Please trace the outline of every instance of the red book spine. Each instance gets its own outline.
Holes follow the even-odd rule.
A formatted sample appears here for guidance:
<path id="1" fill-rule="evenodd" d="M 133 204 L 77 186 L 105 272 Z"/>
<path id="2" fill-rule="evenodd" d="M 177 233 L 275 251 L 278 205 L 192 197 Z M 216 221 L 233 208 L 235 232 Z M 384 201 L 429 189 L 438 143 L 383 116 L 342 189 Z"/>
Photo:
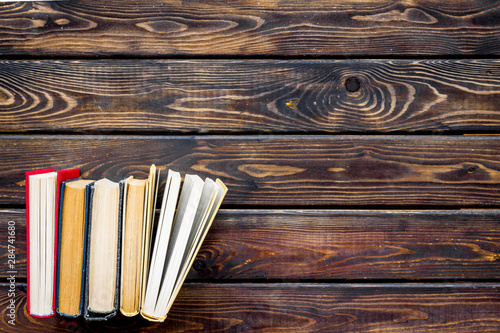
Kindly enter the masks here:
<path id="1" fill-rule="evenodd" d="M 45 316 L 41 316 L 31 313 L 30 308 L 30 248 L 29 229 L 30 225 L 29 210 L 29 176 L 32 175 L 41 174 L 56 171 L 53 169 L 43 169 L 41 170 L 34 170 L 25 172 L 26 207 L 26 230 L 27 252 L 27 309 L 29 314 L 34 317 L 43 318 L 52 317 L 55 313 L 55 300 L 56 268 L 57 270 L 56 264 L 54 264 L 54 276 L 53 299 L 52 313 Z M 80 176 L 80 169 L 70 169 L 68 170 L 62 170 L 57 172 L 56 202 L 55 220 L 55 233 L 54 237 L 55 241 L 54 263 L 57 262 L 57 250 L 58 216 L 59 190 L 62 183 L 66 180 L 76 178 Z"/>

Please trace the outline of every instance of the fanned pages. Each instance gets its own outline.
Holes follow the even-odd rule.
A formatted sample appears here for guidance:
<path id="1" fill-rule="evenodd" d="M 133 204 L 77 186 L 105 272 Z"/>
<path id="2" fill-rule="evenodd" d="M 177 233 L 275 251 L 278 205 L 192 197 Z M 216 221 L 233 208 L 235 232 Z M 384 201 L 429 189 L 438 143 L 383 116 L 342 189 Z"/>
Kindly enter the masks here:
<path id="1" fill-rule="evenodd" d="M 153 316 L 158 318 L 163 312 L 164 305 L 169 301 L 176 279 L 179 270 L 182 264 L 182 258 L 186 249 L 188 240 L 194 221 L 195 216 L 200 199 L 204 183 L 202 179 L 196 175 L 186 175 L 183 187 L 179 201 L 177 215 L 175 219 L 173 231 L 167 252 L 164 277 Z"/>
<path id="2" fill-rule="evenodd" d="M 176 281 L 174 288 L 163 317 L 165 317 L 173 304 L 176 297 L 179 292 L 184 281 L 195 259 L 213 221 L 227 192 L 227 187 L 218 178 L 215 183 L 208 178 L 205 182 L 207 185 L 207 181 L 215 185 L 215 190 L 211 185 L 206 194 L 206 198 L 211 200 L 206 200 L 203 209 L 198 209 L 200 220 L 197 230 L 196 237 L 190 241 L 190 248 L 183 260 L 183 266 Z"/>
<path id="3" fill-rule="evenodd" d="M 28 313 L 32 316 L 44 318 L 54 315 L 56 292 L 56 272 L 57 246 L 59 194 L 59 188 L 62 182 L 69 179 L 79 177 L 80 169 L 71 169 L 54 172 L 54 169 L 45 169 L 25 172 L 26 180 L 27 258 L 28 297 L 27 304 Z"/>
<path id="4" fill-rule="evenodd" d="M 150 321 L 163 321 L 175 298 L 188 272 L 214 217 L 227 190 L 219 179 L 216 183 L 208 178 L 205 182 L 195 175 L 186 175 L 179 200 L 168 247 L 163 241 L 168 232 L 162 230 L 165 226 L 159 225 L 160 233 L 156 239 L 150 273 L 154 282 L 149 284 L 145 303 L 141 315 Z M 160 221 L 170 213 L 168 204 L 163 204 L 161 214 Z M 173 201 L 173 193 L 166 193 L 164 199 Z M 166 187 L 165 191 L 170 191 L 170 187 Z M 170 227 L 167 222 L 167 229 Z"/>
<path id="5" fill-rule="evenodd" d="M 86 234 L 86 226 L 85 222 L 86 216 L 87 194 L 86 188 L 93 180 L 79 180 L 64 182 L 61 189 L 61 210 L 59 222 L 59 241 L 58 262 L 57 301 L 56 310 L 59 314 L 70 317 L 77 317 L 81 312 L 81 305 L 83 285 L 84 253 Z"/>
<path id="6" fill-rule="evenodd" d="M 163 275 L 163 270 L 172 229 L 178 195 L 180 190 L 181 182 L 181 177 L 179 173 L 169 169 L 167 176 L 158 226 L 154 248 L 152 254 L 151 266 L 147 283 L 147 286 L 142 313 L 153 313 L 159 292 L 161 280 Z"/>

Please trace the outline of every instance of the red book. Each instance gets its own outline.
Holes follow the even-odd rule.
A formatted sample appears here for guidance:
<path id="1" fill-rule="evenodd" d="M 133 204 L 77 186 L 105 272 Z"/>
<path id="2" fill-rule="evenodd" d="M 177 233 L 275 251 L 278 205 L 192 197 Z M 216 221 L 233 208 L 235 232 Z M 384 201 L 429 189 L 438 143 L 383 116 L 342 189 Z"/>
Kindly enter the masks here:
<path id="1" fill-rule="evenodd" d="M 55 196 L 53 204 L 55 205 L 54 209 L 54 227 L 55 231 L 53 235 L 53 247 L 54 251 L 53 256 L 53 271 L 49 272 L 53 281 L 51 310 L 47 313 L 36 313 L 30 306 L 31 300 L 30 296 L 32 293 L 30 279 L 32 265 L 43 266 L 42 263 L 37 262 L 33 263 L 30 259 L 30 208 L 29 204 L 30 192 L 29 188 L 30 180 L 30 176 L 35 175 L 39 175 L 54 172 L 54 169 L 44 169 L 42 170 L 27 171 L 25 174 L 26 200 L 26 208 L 27 258 L 27 306 L 28 312 L 31 316 L 41 318 L 52 317 L 55 313 L 55 289 L 56 280 L 57 244 L 59 204 L 59 192 L 62 182 L 71 179 L 78 178 L 80 175 L 80 169 L 74 169 L 62 170 L 57 172 L 56 181 Z M 38 230 L 38 226 L 34 227 L 34 229 Z"/>

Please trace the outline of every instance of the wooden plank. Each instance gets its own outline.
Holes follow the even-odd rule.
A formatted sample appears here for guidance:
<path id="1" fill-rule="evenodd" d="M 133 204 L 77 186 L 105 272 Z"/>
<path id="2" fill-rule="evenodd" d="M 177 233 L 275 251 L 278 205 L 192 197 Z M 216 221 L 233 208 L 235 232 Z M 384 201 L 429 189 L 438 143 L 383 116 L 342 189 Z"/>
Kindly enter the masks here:
<path id="1" fill-rule="evenodd" d="M 129 61 L 94 60 L 90 61 L 0 61 L 0 126 L 3 132 L 75 132 L 214 133 L 279 133 L 378 132 L 437 131 L 498 132 L 500 128 L 500 60 L 400 61 L 161 61 L 141 60 Z"/>
<path id="2" fill-rule="evenodd" d="M 264 279 L 288 280 L 321 279 L 325 280 L 352 279 L 497 279 L 500 274 L 500 210 L 458 211 L 336 211 L 325 210 L 313 211 L 283 211 L 227 210 L 221 212 L 205 241 L 192 270 L 188 278 L 222 279 L 226 280 L 243 279 Z"/>
<path id="3" fill-rule="evenodd" d="M 24 292 L 17 288 L 13 299 L 8 297 L 8 285 L 4 283 L 0 289 L 0 308 L 5 312 L 11 299 L 16 303 L 15 326 L 8 324 L 9 317 L 3 315 L 0 324 L 0 331 L 76 331 L 93 332 L 123 330 L 128 332 L 167 331 L 184 332 L 188 331 L 207 332 L 287 331 L 300 332 L 402 332 L 497 332 L 500 327 L 500 296 L 498 284 L 390 284 L 386 285 L 352 284 L 184 284 L 164 324 L 148 322 L 138 316 L 127 318 L 120 316 L 104 322 L 86 322 L 81 318 L 69 320 L 58 317 L 39 319 L 28 316 L 25 307 L 26 298 Z"/>
<path id="4" fill-rule="evenodd" d="M 146 177 L 148 166 L 152 163 L 184 173 L 196 173 L 202 176 L 220 177 L 230 188 L 224 205 L 291 207 L 328 205 L 346 207 L 376 206 L 385 207 L 434 207 L 438 206 L 467 207 L 497 207 L 500 203 L 500 137 L 464 136 L 194 136 L 168 137 L 139 136 L 0 136 L 0 150 L 3 154 L 0 163 L 0 204 L 24 204 L 24 171 L 49 167 L 57 169 L 80 167 L 84 178 L 93 179 L 104 177 L 119 180 L 131 174 L 140 177 Z"/>
<path id="5" fill-rule="evenodd" d="M 497 18 L 500 13 L 499 1 L 482 1 L 468 0 L 454 1 L 443 5 L 442 1 L 424 0 L 405 2 L 382 0 L 333 2 L 325 0 L 279 2 L 275 0 L 203 1 L 199 0 L 190 2 L 155 0 L 144 2 L 113 0 L 108 1 L 86 0 L 88 1 L 8 3 L 0 6 L 0 53 L 4 56 L 14 55 L 41 56 L 176 56 L 180 55 L 269 56 L 296 56 L 313 55 L 349 57 L 354 56 L 407 55 L 500 55 L 500 25 Z"/>
<path id="6" fill-rule="evenodd" d="M 500 210 L 426 211 L 367 211 L 295 210 L 221 210 L 208 235 L 188 277 L 189 281 L 205 280 L 209 279 L 213 281 L 228 280 L 232 281 L 269 279 L 283 281 L 322 279 L 326 280 L 353 279 L 360 280 L 430 279 L 445 280 L 496 279 L 500 274 Z M 8 221 L 14 221 L 16 230 L 15 252 L 18 281 L 26 278 L 25 210 L 0 210 L 0 259 L 7 264 L 7 231 Z M 10 269 L 7 265 L 0 265 L 0 277 L 8 277 Z"/>

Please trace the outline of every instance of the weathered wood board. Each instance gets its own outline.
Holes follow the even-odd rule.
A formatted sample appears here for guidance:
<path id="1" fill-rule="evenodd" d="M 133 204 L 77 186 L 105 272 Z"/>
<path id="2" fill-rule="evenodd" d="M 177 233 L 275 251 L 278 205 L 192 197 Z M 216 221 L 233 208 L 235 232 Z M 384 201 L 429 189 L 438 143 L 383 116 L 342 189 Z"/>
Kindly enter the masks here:
<path id="1" fill-rule="evenodd" d="M 188 281 L 198 281 L 231 282 L 271 280 L 276 281 L 342 281 L 363 280 L 367 281 L 436 280 L 477 280 L 496 279 L 500 268 L 500 210 L 389 211 L 385 210 L 244 210 L 220 210 L 188 277 Z M 16 229 L 15 251 L 17 276 L 20 281 L 26 278 L 26 242 L 24 210 L 0 210 L 0 239 L 7 240 L 8 221 L 13 221 Z M 3 241 L 0 246 L 0 258 L 7 262 L 8 251 L 7 242 Z M 8 265 L 0 265 L 0 277 L 9 277 Z"/>
<path id="2" fill-rule="evenodd" d="M 0 164 L 0 204 L 24 204 L 24 171 L 52 167 L 56 169 L 81 168 L 83 177 L 89 179 L 109 178 L 115 181 L 123 179 L 130 174 L 145 178 L 150 164 L 187 173 L 195 173 L 203 177 L 220 177 L 231 189 L 224 200 L 224 205 L 249 206 L 303 207 L 307 206 L 376 207 L 497 207 L 500 203 L 500 137 L 480 136 L 176 136 L 40 136 L 9 135 L 0 137 L 0 151 L 4 152 Z"/>
<path id="3" fill-rule="evenodd" d="M 346 58 L 364 56 L 414 56 L 455 55 L 475 56 L 500 54 L 500 4 L 496 1 L 463 0 L 446 2 L 431 0 L 403 1 L 376 0 L 362 1 L 353 0 L 334 2 L 325 0 L 303 1 L 292 0 L 184 1 L 154 0 L 145 2 L 114 0 L 104 2 L 97 0 L 84 1 L 7 3 L 0 6 L 0 55 L 105 57 L 110 56 L 144 57 L 175 56 L 230 56 L 234 57 L 263 56 L 334 56 Z"/>
<path id="4" fill-rule="evenodd" d="M 232 284 L 188 283 L 182 289 L 165 322 L 161 323 L 148 322 L 139 316 L 128 318 L 121 316 L 105 322 L 85 322 L 81 317 L 77 320 L 68 320 L 58 317 L 43 319 L 28 317 L 25 307 L 25 292 L 16 287 L 15 298 L 17 325 L 8 325 L 8 317 L 2 316 L 0 330 L 15 332 L 37 331 L 78 332 L 126 331 L 131 332 L 158 331 L 193 332 L 245 332 L 250 331 L 337 332 L 409 331 L 418 332 L 494 332 L 500 324 L 498 314 L 498 303 L 500 299 L 499 284 L 317 284 L 302 283 L 298 284 L 267 283 L 255 284 Z M 7 297 L 7 283 L 0 286 L 0 308 L 5 309 L 11 298 Z"/>
<path id="5" fill-rule="evenodd" d="M 0 127 L 4 132 L 87 133 L 151 133 L 155 134 L 178 133 L 349 133 L 468 132 L 483 133 L 500 132 L 500 116 L 497 111 L 500 104 L 500 60 L 488 60 L 376 61 L 372 60 L 354 61 L 307 60 L 287 61 L 258 60 L 252 61 L 212 60 L 182 61 L 144 60 L 91 60 L 85 61 L 0 61 L 0 94 L 1 100 Z"/>

